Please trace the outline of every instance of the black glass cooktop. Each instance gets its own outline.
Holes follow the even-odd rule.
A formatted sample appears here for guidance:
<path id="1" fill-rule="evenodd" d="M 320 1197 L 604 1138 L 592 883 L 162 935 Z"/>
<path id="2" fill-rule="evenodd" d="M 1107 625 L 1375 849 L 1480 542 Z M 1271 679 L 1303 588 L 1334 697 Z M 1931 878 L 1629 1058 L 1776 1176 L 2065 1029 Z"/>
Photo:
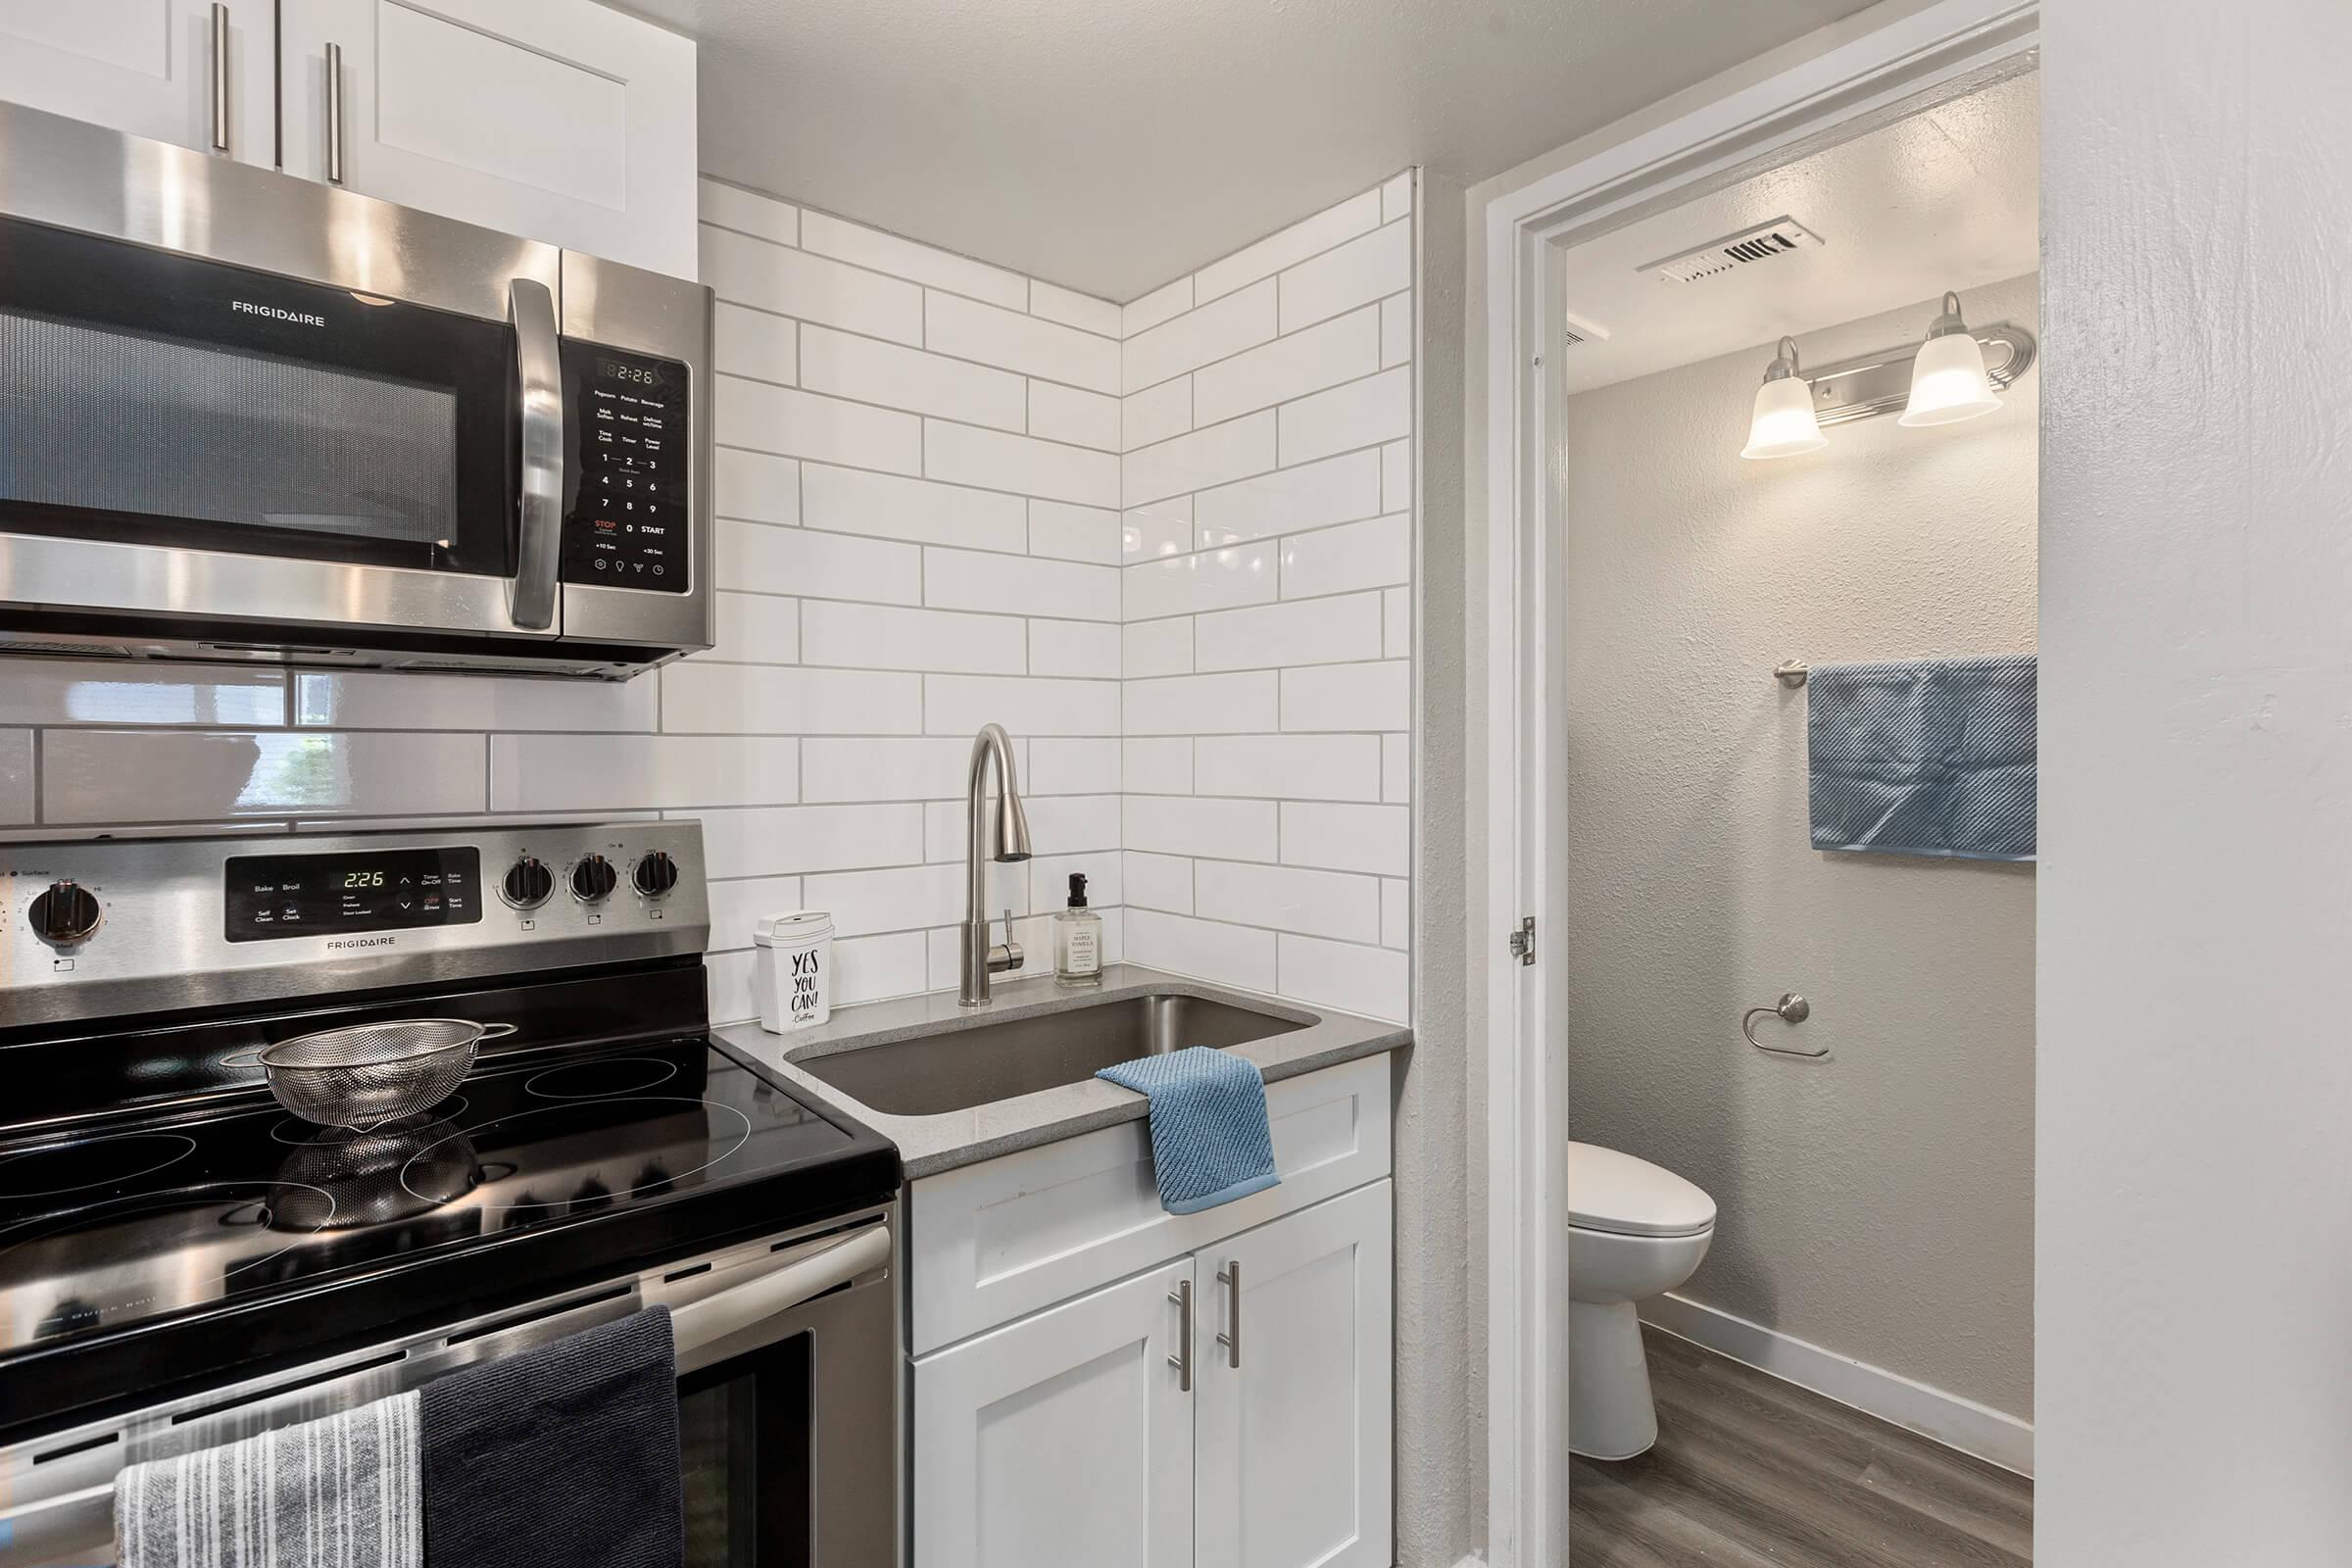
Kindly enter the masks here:
<path id="1" fill-rule="evenodd" d="M 84 1348 L 116 1348 L 161 1371 L 216 1368 L 223 1350 L 241 1362 L 273 1346 L 316 1350 L 328 1330 L 364 1339 L 422 1312 L 495 1308 L 500 1297 L 536 1297 L 888 1195 L 899 1179 L 895 1152 L 871 1132 L 830 1121 L 700 1035 L 651 1045 L 526 1051 L 485 1059 L 449 1100 L 426 1113 L 363 1132 L 318 1127 L 289 1115 L 265 1095 L 240 1093 L 201 1113 L 84 1127 L 75 1136 L 0 1140 L 0 1409 L 12 1426 L 33 1391 L 51 1393 Z"/>

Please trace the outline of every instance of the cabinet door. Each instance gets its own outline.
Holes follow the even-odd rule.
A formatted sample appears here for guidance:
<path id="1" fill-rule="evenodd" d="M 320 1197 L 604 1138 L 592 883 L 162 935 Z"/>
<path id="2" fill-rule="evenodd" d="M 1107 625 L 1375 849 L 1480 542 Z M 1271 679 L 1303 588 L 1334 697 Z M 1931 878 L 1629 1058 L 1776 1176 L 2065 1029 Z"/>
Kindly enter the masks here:
<path id="1" fill-rule="evenodd" d="M 196 150 L 215 151 L 215 7 L 206 0 L 0 0 L 0 98 Z M 266 167 L 275 163 L 274 0 L 228 0 L 222 9 L 228 41 L 218 88 L 226 95 L 227 156 Z"/>
<path id="2" fill-rule="evenodd" d="M 282 0 L 283 166 L 289 172 L 323 181 L 334 176 L 330 146 L 339 135 L 341 184 L 361 193 L 629 264 L 691 278 L 696 270 L 696 59 L 693 41 L 587 0 L 434 0 L 429 9 L 389 0 Z M 340 119 L 329 115 L 329 47 L 340 51 Z"/>
<path id="3" fill-rule="evenodd" d="M 1392 1185 L 1385 1180 L 1277 1220 L 1194 1255 L 1201 1294 L 1196 1440 L 1198 1565 L 1201 1568 L 1385 1568 L 1392 1562 Z"/>
<path id="4" fill-rule="evenodd" d="M 913 1377 L 913 1562 L 916 1568 L 1190 1568 L 1194 1556 L 1194 1400 L 1173 1364 L 1185 1324 L 1175 1296 L 1193 1280 L 1193 1262 L 1185 1259 L 917 1360 Z"/>

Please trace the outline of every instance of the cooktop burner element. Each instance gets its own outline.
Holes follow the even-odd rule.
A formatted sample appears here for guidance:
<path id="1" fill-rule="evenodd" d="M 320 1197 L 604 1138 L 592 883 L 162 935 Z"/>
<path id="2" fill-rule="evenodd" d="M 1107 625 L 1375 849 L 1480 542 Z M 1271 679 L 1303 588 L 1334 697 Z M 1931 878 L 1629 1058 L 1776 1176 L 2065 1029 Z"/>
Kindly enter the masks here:
<path id="1" fill-rule="evenodd" d="M 592 1099 L 624 1094 L 641 1093 L 677 1076 L 678 1064 L 653 1057 L 632 1055 L 608 1058 L 548 1069 L 525 1082 L 526 1093 L 553 1100 Z"/>
<path id="2" fill-rule="evenodd" d="M 29 1200 L 70 1195 L 148 1176 L 186 1157 L 198 1147 L 192 1139 L 174 1133 L 123 1135 L 32 1150 L 12 1155 L 0 1155 L 0 1200 Z"/>
<path id="3" fill-rule="evenodd" d="M 457 1094 L 436 1107 L 363 1130 L 347 1127 L 328 1127 L 288 1114 L 270 1129 L 272 1140 L 289 1147 L 316 1148 L 331 1145 L 355 1144 L 454 1120 L 463 1114 L 466 1104 L 466 1097 Z"/>
<path id="4" fill-rule="evenodd" d="M 537 1156 L 493 1182 L 471 1205 L 486 1210 L 522 1210 L 537 1214 L 583 1205 L 599 1208 L 634 1198 L 665 1194 L 728 1160 L 752 1138 L 754 1122 L 737 1106 L 710 1100 L 659 1097 L 628 1097 L 585 1101 L 523 1110 L 450 1134 L 481 1147 L 529 1149 Z M 419 1149 L 402 1172 L 402 1184 L 420 1197 L 427 1196 L 430 1171 L 447 1161 L 444 1139 Z"/>

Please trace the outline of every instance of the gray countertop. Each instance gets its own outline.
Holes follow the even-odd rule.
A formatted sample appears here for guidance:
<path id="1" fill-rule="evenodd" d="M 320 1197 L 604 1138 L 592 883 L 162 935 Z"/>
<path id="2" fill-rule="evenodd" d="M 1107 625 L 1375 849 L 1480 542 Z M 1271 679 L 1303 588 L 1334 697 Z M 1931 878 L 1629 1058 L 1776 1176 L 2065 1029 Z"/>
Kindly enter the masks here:
<path id="1" fill-rule="evenodd" d="M 752 1022 L 715 1030 L 718 1039 L 790 1083 L 803 1096 L 860 1121 L 898 1144 L 908 1181 L 1111 1125 L 1145 1118 L 1148 1103 L 1142 1096 L 1091 1078 L 960 1110 L 929 1115 L 892 1115 L 872 1108 L 811 1076 L 798 1064 L 825 1055 L 1152 994 L 1190 996 L 1273 1014 L 1302 1028 L 1227 1048 L 1251 1062 L 1272 1082 L 1411 1044 L 1410 1028 L 1319 1006 L 1312 1007 L 1121 963 L 1107 968 L 1100 991 L 1059 990 L 1049 975 L 996 984 L 989 1006 L 963 1009 L 952 994 L 937 993 L 839 1008 L 826 1024 L 777 1036 Z"/>

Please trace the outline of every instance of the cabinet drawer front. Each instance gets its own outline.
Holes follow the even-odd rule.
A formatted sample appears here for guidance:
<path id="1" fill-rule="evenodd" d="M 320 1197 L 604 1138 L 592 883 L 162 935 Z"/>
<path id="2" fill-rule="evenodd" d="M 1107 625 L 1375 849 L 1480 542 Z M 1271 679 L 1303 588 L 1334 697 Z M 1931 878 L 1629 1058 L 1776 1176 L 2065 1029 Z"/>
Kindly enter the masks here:
<path id="1" fill-rule="evenodd" d="M 1127 1123 L 917 1181 L 910 1198 L 910 1336 L 915 1354 L 927 1352 L 1387 1175 L 1391 1166 L 1390 1057 L 1385 1053 L 1268 1086 L 1267 1097 L 1280 1186 L 1191 1216 L 1170 1215 L 1160 1207 L 1145 1122 Z"/>

